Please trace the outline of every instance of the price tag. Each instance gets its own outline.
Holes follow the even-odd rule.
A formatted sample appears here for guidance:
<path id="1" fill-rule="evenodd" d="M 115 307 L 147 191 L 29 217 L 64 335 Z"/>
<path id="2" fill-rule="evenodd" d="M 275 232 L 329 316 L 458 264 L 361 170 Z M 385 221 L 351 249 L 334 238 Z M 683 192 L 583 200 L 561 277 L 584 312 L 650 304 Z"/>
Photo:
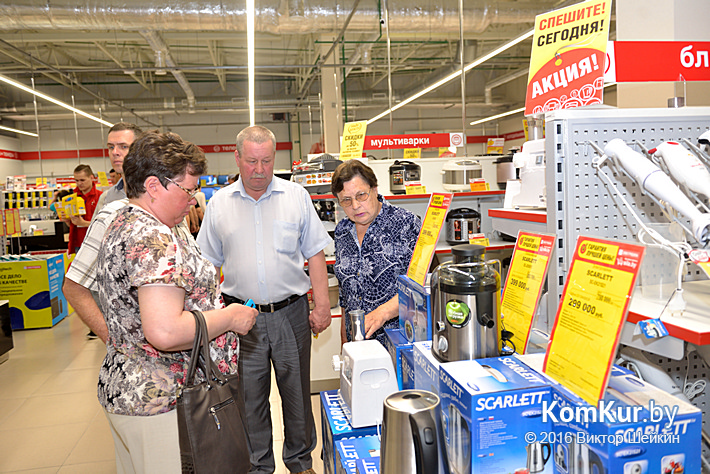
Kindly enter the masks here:
<path id="1" fill-rule="evenodd" d="M 645 246 L 603 240 L 595 238 L 579 236 L 557 313 L 544 363 L 543 371 L 595 407 L 606 389 L 611 367 L 614 360 L 622 326 L 626 318 L 631 295 L 645 250 Z"/>
<path id="2" fill-rule="evenodd" d="M 417 159 L 421 157 L 421 148 L 411 148 L 409 149 L 404 149 L 403 158 L 403 159 L 407 160 L 408 159 Z"/>
<path id="3" fill-rule="evenodd" d="M 471 191 L 486 191 L 490 190 L 490 187 L 488 183 L 482 178 L 478 178 L 474 179 L 470 179 L 470 187 Z"/>
<path id="4" fill-rule="evenodd" d="M 707 276 L 710 277 L 710 253 L 703 249 L 694 249 L 689 253 L 689 257 L 692 262 L 700 267 Z"/>
<path id="5" fill-rule="evenodd" d="M 478 234 L 474 234 L 469 237 L 469 244 L 481 245 L 487 247 L 491 244 L 489 244 L 489 240 L 485 235 L 485 234 L 480 233 Z"/>
<path id="6" fill-rule="evenodd" d="M 412 184 L 410 185 L 405 185 L 405 192 L 407 195 L 422 194 L 426 194 L 426 186 L 424 186 L 420 184 Z"/>
<path id="7" fill-rule="evenodd" d="M 546 234 L 536 234 L 520 231 L 513 252 L 501 303 L 501 316 L 506 330 L 513 332 L 512 341 L 518 353 L 524 354 L 533 324 L 549 265 L 549 261 L 554 247 L 555 236 Z"/>
<path id="8" fill-rule="evenodd" d="M 504 146 L 505 142 L 505 138 L 501 137 L 495 138 L 488 138 L 487 142 L 486 151 L 487 154 L 503 154 Z"/>
<path id="9" fill-rule="evenodd" d="M 433 193 L 430 199 L 425 217 L 410 263 L 407 274 L 408 277 L 424 287 L 428 268 L 431 263 L 442 226 L 447 212 L 450 206 L 453 194 L 449 193 Z"/>
<path id="10" fill-rule="evenodd" d="M 367 121 L 361 121 L 357 122 L 352 122 L 344 124 L 344 128 L 340 150 L 339 159 L 343 161 L 355 158 L 362 158 L 367 126 Z"/>
<path id="11" fill-rule="evenodd" d="M 5 234 L 9 236 L 13 236 L 15 234 L 19 234 L 21 231 L 20 214 L 19 209 L 15 208 L 16 209 L 10 209 L 4 210 L 5 220 Z"/>

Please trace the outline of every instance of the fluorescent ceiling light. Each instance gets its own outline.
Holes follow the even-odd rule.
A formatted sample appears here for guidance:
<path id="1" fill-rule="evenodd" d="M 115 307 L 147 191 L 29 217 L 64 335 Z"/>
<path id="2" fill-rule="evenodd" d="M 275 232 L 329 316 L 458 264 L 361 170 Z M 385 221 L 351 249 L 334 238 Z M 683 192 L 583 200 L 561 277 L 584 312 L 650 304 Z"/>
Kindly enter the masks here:
<path id="1" fill-rule="evenodd" d="M 3 130 L 16 133 L 21 134 L 27 135 L 33 137 L 38 137 L 37 133 L 29 132 L 25 131 L 8 127 L 7 127 L 0 125 L 0 130 Z"/>
<path id="2" fill-rule="evenodd" d="M 248 54 L 248 98 L 249 108 L 250 126 L 255 126 L 255 60 L 254 54 L 255 30 L 255 9 L 254 0 L 246 0 L 247 18 L 247 32 Z"/>
<path id="3" fill-rule="evenodd" d="M 51 102 L 91 120 L 98 122 L 109 127 L 113 126 L 113 124 L 84 112 L 69 105 L 52 97 L 30 88 L 3 75 L 0 75 L 0 81 L 4 82 L 12 86 Z"/>
<path id="4" fill-rule="evenodd" d="M 469 123 L 472 125 L 477 125 L 486 122 L 494 120 L 511 115 L 525 111 L 525 106 L 520 108 L 516 109 L 503 113 L 492 116 Z"/>
<path id="5" fill-rule="evenodd" d="M 453 80 L 460 76 L 462 71 L 459 69 L 433 84 L 404 100 L 393 107 L 387 110 L 367 121 L 367 124 L 372 123 L 428 93 Z M 533 36 L 534 29 L 519 36 L 484 55 L 465 66 L 463 71 L 467 72 L 473 68 L 483 63 L 523 41 Z"/>

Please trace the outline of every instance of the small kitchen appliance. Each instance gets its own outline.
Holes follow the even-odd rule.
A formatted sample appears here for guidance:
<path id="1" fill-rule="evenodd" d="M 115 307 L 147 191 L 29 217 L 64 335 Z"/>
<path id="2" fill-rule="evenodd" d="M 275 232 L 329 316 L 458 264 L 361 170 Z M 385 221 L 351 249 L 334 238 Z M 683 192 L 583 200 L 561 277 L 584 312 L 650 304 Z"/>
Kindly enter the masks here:
<path id="1" fill-rule="evenodd" d="M 395 160 L 393 164 L 389 167 L 390 187 L 390 193 L 395 194 L 406 194 L 406 185 L 412 183 L 419 183 L 421 180 L 421 166 L 411 161 L 405 161 Z"/>
<path id="2" fill-rule="evenodd" d="M 471 191 L 470 183 L 472 179 L 482 178 L 482 167 L 479 160 L 463 158 L 465 159 L 450 160 L 444 163 L 441 171 L 443 188 L 447 191 L 456 192 L 460 192 Z"/>
<path id="3" fill-rule="evenodd" d="M 342 347 L 342 361 L 340 365 L 340 383 L 339 398 L 343 411 L 351 425 L 355 428 L 375 425 L 382 422 L 382 406 L 385 398 L 398 390 L 397 379 L 390 355 L 381 343 L 375 339 L 345 343 Z"/>
<path id="4" fill-rule="evenodd" d="M 311 194 L 325 194 L 330 193 L 332 177 L 334 170 L 343 162 L 328 154 L 322 154 L 305 163 L 294 165 L 291 180 L 302 185 Z"/>
<path id="5" fill-rule="evenodd" d="M 510 189 L 513 194 L 511 204 L 515 208 L 546 208 L 546 196 L 545 173 L 546 162 L 545 155 L 545 139 L 544 139 L 531 140 L 524 143 L 520 152 L 514 154 L 513 161 L 515 168 L 519 169 L 520 181 L 519 189 L 515 190 L 510 187 L 506 188 L 506 194 Z"/>
<path id="6" fill-rule="evenodd" d="M 517 179 L 517 173 L 516 168 L 513 163 L 513 153 L 499 157 L 493 162 L 496 166 L 496 180 L 500 189 L 506 189 L 507 181 Z"/>
<path id="7" fill-rule="evenodd" d="M 527 469 L 530 474 L 543 472 L 546 464 L 550 457 L 551 453 L 551 447 L 549 443 L 543 443 L 536 441 L 527 445 L 526 444 L 527 458 Z M 547 450 L 547 454 L 545 455 L 545 449 Z"/>
<path id="8" fill-rule="evenodd" d="M 468 243 L 472 237 L 480 232 L 480 212 L 469 208 L 459 208 L 450 210 L 445 218 L 446 228 L 446 240 L 450 245 L 454 245 L 464 243 Z"/>
<path id="9" fill-rule="evenodd" d="M 453 261 L 441 264 L 434 271 L 431 278 L 432 308 L 432 353 L 439 361 L 446 362 L 499 356 L 501 351 L 500 312 L 500 262 L 496 260 L 485 261 L 485 247 L 479 245 L 463 244 L 452 247 Z"/>
<path id="10" fill-rule="evenodd" d="M 441 425 L 440 418 L 437 414 L 439 403 L 439 397 L 431 392 L 420 390 L 406 390 L 392 393 L 384 400 L 381 447 L 380 456 L 380 474 L 426 474 L 438 472 L 439 460 L 439 449 L 444 446 L 440 442 Z"/>

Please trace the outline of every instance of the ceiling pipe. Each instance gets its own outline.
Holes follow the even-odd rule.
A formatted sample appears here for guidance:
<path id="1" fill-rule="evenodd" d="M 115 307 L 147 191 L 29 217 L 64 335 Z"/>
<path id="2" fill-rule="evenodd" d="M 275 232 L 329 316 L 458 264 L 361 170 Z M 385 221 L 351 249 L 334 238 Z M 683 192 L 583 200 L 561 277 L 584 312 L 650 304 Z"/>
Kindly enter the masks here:
<path id="1" fill-rule="evenodd" d="M 528 75 L 529 71 L 529 67 L 526 67 L 501 76 L 487 83 L 484 90 L 485 104 L 492 104 L 492 89 L 500 86 L 518 78 Z"/>
<path id="2" fill-rule="evenodd" d="M 188 0 L 178 0 L 169 3 L 149 0 L 55 0 L 44 2 L 33 0 L 14 0 L 0 6 L 0 30 L 47 29 L 56 30 L 123 31 L 246 31 L 246 11 L 239 2 L 224 2 L 220 0 L 204 0 L 196 4 Z M 354 0 L 335 2 L 328 0 L 266 0 L 257 6 L 255 31 L 277 34 L 295 34 L 320 33 L 338 31 L 342 25 L 342 18 L 353 9 Z M 458 0 L 442 0 L 417 6 L 409 0 L 396 0 L 389 3 L 391 31 L 403 32 L 455 33 L 459 31 Z M 554 2 L 474 0 L 466 2 L 464 31 L 471 33 L 481 33 L 493 24 L 530 24 L 537 14 L 547 11 Z M 370 32 L 378 26 L 379 13 L 375 1 L 357 10 L 348 28 L 349 32 Z"/>
<path id="3" fill-rule="evenodd" d="M 164 61 L 165 67 L 170 70 L 178 83 L 185 93 L 188 103 L 188 111 L 190 112 L 194 109 L 195 103 L 195 95 L 185 75 L 182 71 L 177 69 L 179 67 L 172 57 L 169 50 L 168 46 L 160 35 L 160 34 L 152 30 L 140 31 L 141 35 L 147 42 L 154 51 L 156 55 L 156 59 L 160 59 Z"/>

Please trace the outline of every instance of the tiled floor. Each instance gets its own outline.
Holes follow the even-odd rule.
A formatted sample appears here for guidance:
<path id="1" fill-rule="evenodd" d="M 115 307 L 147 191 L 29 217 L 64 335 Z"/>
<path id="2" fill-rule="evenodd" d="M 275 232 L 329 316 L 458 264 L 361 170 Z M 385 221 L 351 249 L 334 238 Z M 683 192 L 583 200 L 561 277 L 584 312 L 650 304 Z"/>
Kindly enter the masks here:
<path id="1" fill-rule="evenodd" d="M 87 329 L 75 314 L 71 315 L 51 329 L 18 331 L 13 334 L 15 348 L 9 353 L 9 360 L 0 365 L 0 473 L 15 472 L 38 474 L 61 473 L 115 473 L 113 441 L 105 417 L 96 397 L 96 386 L 99 368 L 106 350 L 100 340 L 87 340 Z M 277 463 L 276 474 L 288 474 L 287 470 L 280 460 L 283 433 L 281 423 L 281 403 L 277 393 L 272 392 L 271 400 L 274 431 L 274 446 Z M 324 470 L 320 459 L 321 439 L 313 453 L 314 469 L 319 474 Z M 320 406 L 318 396 L 314 395 L 312 400 L 316 426 L 320 428 Z"/>

